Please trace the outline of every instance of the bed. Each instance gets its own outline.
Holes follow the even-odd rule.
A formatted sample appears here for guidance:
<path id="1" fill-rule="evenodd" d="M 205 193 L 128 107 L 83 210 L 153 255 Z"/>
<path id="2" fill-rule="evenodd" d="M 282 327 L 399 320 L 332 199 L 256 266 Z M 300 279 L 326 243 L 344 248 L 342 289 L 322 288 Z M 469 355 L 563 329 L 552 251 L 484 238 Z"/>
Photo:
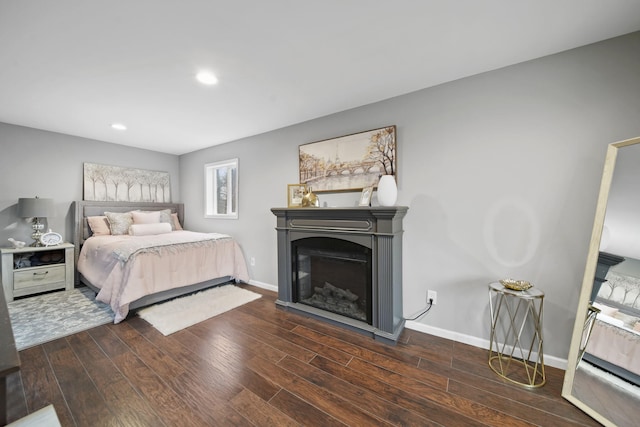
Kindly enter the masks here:
<path id="1" fill-rule="evenodd" d="M 593 306 L 600 310 L 594 323 L 584 355 L 584 360 L 634 384 L 640 385 L 640 320 L 640 279 L 609 270 L 606 276 L 606 280 L 601 286 Z"/>
<path id="2" fill-rule="evenodd" d="M 183 230 L 184 209 L 183 204 L 76 201 L 74 205 L 75 216 L 74 237 L 76 256 L 76 284 L 83 284 L 96 292 L 96 299 L 109 304 L 114 312 L 114 323 L 118 323 L 125 319 L 131 310 L 221 284 L 249 280 L 245 259 L 237 242 L 228 235 L 213 233 L 201 233 Z"/>

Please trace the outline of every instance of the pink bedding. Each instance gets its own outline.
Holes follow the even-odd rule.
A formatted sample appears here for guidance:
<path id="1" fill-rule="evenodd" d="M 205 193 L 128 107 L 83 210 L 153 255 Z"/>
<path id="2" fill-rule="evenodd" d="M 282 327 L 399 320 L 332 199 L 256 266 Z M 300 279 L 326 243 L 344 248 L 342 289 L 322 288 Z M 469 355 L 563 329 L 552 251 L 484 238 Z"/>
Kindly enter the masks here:
<path id="1" fill-rule="evenodd" d="M 598 319 L 595 322 L 587 345 L 586 352 L 636 374 L 640 375 L 640 333 L 623 326 L 617 326 Z"/>
<path id="2" fill-rule="evenodd" d="M 110 305 L 115 314 L 114 323 L 118 323 L 126 318 L 131 303 L 145 296 L 171 289 L 198 283 L 221 277 L 229 276 L 247 282 L 249 278 L 244 257 L 237 243 L 230 236 L 214 233 L 200 233 L 188 231 L 174 231 L 166 234 L 143 236 L 120 235 L 116 236 L 95 236 L 88 238 L 82 246 L 77 265 L 78 271 L 95 286 L 100 288 L 97 299 Z"/>

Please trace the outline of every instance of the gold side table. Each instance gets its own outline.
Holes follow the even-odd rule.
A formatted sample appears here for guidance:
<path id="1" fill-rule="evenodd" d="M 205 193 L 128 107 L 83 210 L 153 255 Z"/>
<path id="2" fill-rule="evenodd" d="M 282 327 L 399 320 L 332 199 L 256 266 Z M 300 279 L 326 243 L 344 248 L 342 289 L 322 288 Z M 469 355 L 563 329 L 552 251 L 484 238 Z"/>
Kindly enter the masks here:
<path id="1" fill-rule="evenodd" d="M 506 288 L 499 282 L 489 283 L 489 298 L 491 318 L 491 326 L 489 356 L 488 362 L 491 369 L 499 376 L 513 383 L 530 388 L 542 387 L 546 381 L 544 366 L 542 325 L 544 292 L 534 287 L 521 291 Z"/>

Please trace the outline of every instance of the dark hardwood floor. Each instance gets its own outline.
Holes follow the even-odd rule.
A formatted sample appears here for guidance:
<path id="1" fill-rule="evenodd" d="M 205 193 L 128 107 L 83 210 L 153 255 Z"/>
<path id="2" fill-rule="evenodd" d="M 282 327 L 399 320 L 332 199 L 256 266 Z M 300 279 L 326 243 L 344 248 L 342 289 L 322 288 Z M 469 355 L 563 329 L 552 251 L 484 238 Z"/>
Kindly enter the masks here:
<path id="1" fill-rule="evenodd" d="M 235 425 L 258 426 L 362 426 L 385 425 L 427 426 L 532 426 L 594 426 L 598 424 L 562 398 L 560 393 L 564 371 L 547 367 L 547 384 L 540 389 L 530 390 L 501 381 L 488 367 L 486 350 L 406 329 L 396 346 L 379 343 L 368 337 L 275 308 L 275 293 L 248 286 L 265 297 L 166 337 L 135 315 L 119 325 L 105 325 L 19 352 L 22 363 L 21 371 L 9 377 L 9 419 L 13 420 L 53 403 L 63 426 L 218 426 Z"/>

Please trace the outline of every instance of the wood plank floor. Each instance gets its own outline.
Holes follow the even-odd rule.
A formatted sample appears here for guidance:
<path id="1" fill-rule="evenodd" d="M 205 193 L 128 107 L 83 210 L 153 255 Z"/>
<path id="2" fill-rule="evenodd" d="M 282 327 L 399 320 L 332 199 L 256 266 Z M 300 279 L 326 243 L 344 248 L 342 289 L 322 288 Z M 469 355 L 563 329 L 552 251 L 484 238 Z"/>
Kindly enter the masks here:
<path id="1" fill-rule="evenodd" d="M 142 320 L 134 316 L 117 325 L 105 325 L 22 351 L 20 372 L 9 376 L 9 419 L 14 420 L 50 404 L 54 405 L 63 426 L 364 426 L 387 425 L 422 426 L 598 426 L 596 422 L 560 397 L 563 371 L 547 367 L 547 384 L 542 388 L 531 390 L 509 384 L 499 379 L 488 367 L 486 350 L 406 329 L 396 346 L 376 342 L 369 337 L 275 308 L 275 293 L 246 285 L 264 297 L 241 307 L 166 337 Z"/>

